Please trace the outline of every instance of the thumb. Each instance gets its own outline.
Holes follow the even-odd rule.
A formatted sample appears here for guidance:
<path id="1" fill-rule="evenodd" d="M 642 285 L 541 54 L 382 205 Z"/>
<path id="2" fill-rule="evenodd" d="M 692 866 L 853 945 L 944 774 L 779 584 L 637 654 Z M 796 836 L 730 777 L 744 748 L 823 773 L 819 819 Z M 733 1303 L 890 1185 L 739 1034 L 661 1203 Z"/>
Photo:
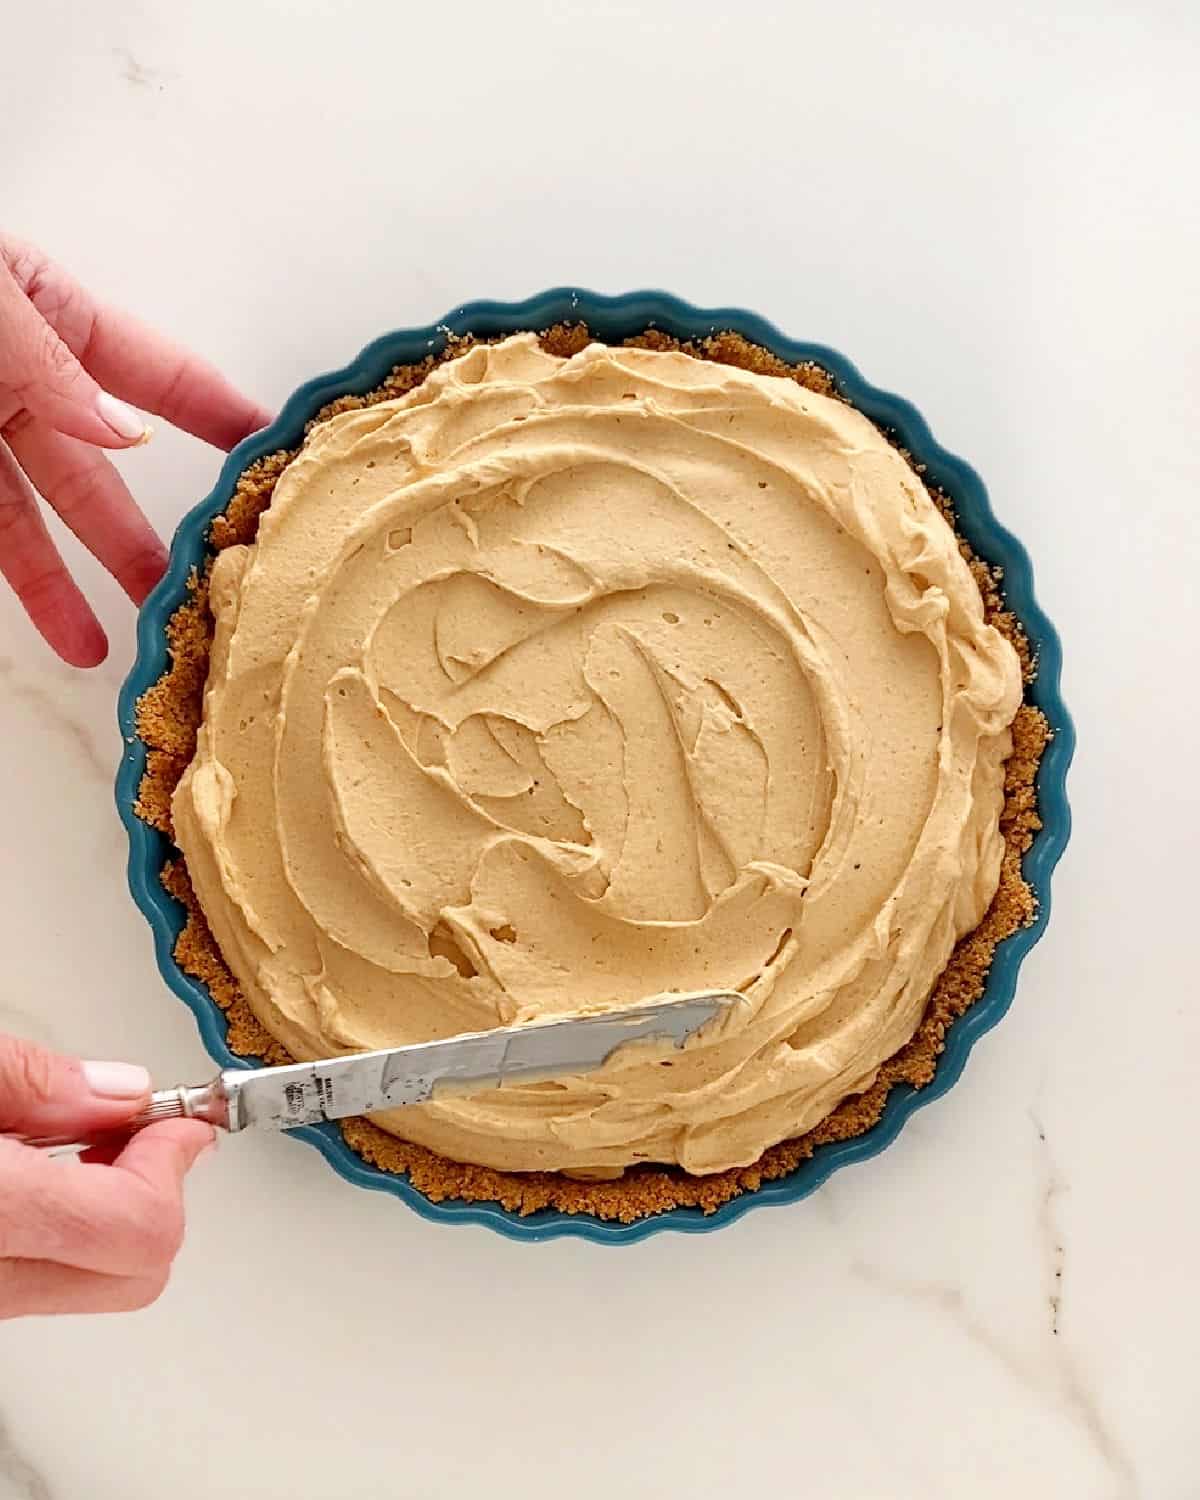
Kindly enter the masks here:
<path id="1" fill-rule="evenodd" d="M 145 1068 L 120 1062 L 84 1062 L 55 1054 L 29 1041 L 0 1035 L 0 1133 L 45 1136 L 88 1130 L 102 1130 L 117 1127 L 147 1101 L 151 1080 Z"/>
<path id="2" fill-rule="evenodd" d="M 0 257 L 0 388 L 6 388 L 24 409 L 58 431 L 96 445 L 113 448 L 126 447 L 145 439 L 147 426 L 137 412 L 106 393 L 86 371 L 51 325 L 42 317 Z"/>

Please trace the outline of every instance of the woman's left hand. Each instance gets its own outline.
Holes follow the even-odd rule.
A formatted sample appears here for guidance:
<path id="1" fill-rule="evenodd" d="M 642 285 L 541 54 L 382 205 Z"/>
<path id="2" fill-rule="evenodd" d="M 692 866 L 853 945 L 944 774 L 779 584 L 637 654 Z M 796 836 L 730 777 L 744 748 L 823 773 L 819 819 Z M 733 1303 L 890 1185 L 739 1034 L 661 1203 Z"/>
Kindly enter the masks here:
<path id="1" fill-rule="evenodd" d="M 97 618 L 70 575 L 46 527 L 35 490 L 139 604 L 165 569 L 166 551 L 114 467 L 99 450 L 127 448 L 144 441 L 149 431 L 134 405 L 226 450 L 270 420 L 269 413 L 237 392 L 215 369 L 125 314 L 99 304 L 65 272 L 36 249 L 0 232 L 0 569 L 41 634 L 62 659 L 78 667 L 96 666 L 106 657 L 107 641 Z"/>

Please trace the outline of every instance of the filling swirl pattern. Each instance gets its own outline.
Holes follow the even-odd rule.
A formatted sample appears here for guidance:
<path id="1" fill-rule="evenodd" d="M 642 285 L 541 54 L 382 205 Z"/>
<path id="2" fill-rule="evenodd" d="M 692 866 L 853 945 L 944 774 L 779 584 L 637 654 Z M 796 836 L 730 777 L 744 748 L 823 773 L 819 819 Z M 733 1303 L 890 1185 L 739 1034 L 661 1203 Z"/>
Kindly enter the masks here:
<path id="1" fill-rule="evenodd" d="M 1000 880 L 1003 767 L 1022 684 L 1014 650 L 990 625 L 953 533 L 904 459 L 859 412 L 793 383 L 670 353 L 594 345 L 565 361 L 522 334 L 445 363 L 410 395 L 321 422 L 279 480 L 254 544 L 221 553 L 210 586 L 216 629 L 196 754 L 174 797 L 175 831 L 214 934 L 258 1018 L 300 1059 L 635 1003 L 660 992 L 735 987 L 746 1002 L 684 1049 L 626 1048 L 595 1074 L 458 1095 L 376 1118 L 383 1127 L 455 1159 L 510 1170 L 551 1169 L 605 1176 L 646 1160 L 704 1173 L 753 1162 L 767 1146 L 809 1130 L 910 1038 L 955 942 L 980 920 Z"/>

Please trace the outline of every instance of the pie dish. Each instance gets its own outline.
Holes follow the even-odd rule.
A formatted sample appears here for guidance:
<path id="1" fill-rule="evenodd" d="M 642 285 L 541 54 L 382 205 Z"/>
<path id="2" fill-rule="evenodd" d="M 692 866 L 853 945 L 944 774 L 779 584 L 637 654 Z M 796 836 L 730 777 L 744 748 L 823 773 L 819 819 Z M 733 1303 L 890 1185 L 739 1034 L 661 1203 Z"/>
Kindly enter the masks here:
<path id="1" fill-rule="evenodd" d="M 121 699 L 128 742 L 117 794 L 131 837 L 131 886 L 154 926 L 163 974 L 196 1011 L 210 1052 L 278 1057 L 417 1038 L 380 1032 L 388 1006 L 370 1007 L 370 970 L 397 908 L 420 925 L 420 963 L 404 961 L 438 1017 L 498 997 L 556 996 L 598 951 L 604 984 L 656 974 L 655 988 L 700 987 L 678 943 L 719 983 L 743 987 L 773 1026 L 684 1056 L 670 1107 L 646 1066 L 551 1102 L 542 1094 L 406 1126 L 404 1141 L 365 1121 L 309 1134 L 340 1170 L 438 1217 L 474 1218 L 519 1235 L 578 1232 L 605 1239 L 722 1223 L 751 1203 L 802 1197 L 836 1165 L 885 1145 L 916 1101 L 950 1086 L 974 1038 L 1007 1007 L 1018 961 L 1046 922 L 1049 871 L 1067 836 L 1063 777 L 1072 737 L 1057 691 L 1058 641 L 1031 597 L 1027 558 L 991 517 L 979 480 L 935 445 L 910 407 L 871 388 L 836 354 L 789 342 L 747 313 L 703 313 L 655 293 L 613 299 L 562 291 L 509 307 L 474 303 L 433 328 L 377 341 L 347 370 L 302 388 L 274 424 L 231 455 L 215 493 L 180 526 L 168 575 L 142 613 L 138 662 Z M 288 527 L 312 546 L 303 475 L 317 467 L 321 527 L 334 515 L 330 472 L 375 484 L 369 470 L 459 442 L 467 422 L 477 467 L 429 477 L 430 503 L 416 518 L 377 504 L 378 545 L 347 533 L 322 603 L 315 554 L 278 551 Z M 289 668 L 282 686 L 252 673 L 223 699 L 220 664 L 254 659 L 255 580 L 282 586 L 293 563 L 313 590 L 302 628 L 324 676 L 306 697 L 303 649 L 275 653 Z M 270 803 L 287 857 L 287 881 L 227 900 L 230 756 L 240 764 L 242 810 Z M 319 993 L 255 954 L 257 916 L 294 890 L 323 947 Z M 832 604 L 791 637 L 776 578 L 834 560 L 845 625 L 830 627 Z M 828 908 L 840 934 L 855 891 L 875 879 L 859 910 L 861 949 L 839 979 L 791 940 L 803 910 L 808 935 Z M 434 612 L 338 623 L 348 604 L 369 598 L 375 554 L 380 569 L 417 568 L 409 594 Z M 283 756 L 259 746 L 242 689 L 249 680 L 297 731 Z M 597 758 L 613 726 L 660 711 L 668 728 L 640 770 L 629 733 L 622 755 Z M 205 639 L 205 598 L 188 602 L 212 544 L 226 553 L 213 579 L 218 645 Z M 471 870 L 394 861 L 394 848 L 443 850 L 452 826 Z M 420 787 L 429 781 L 458 795 L 449 823 L 424 826 Z M 799 497 L 822 487 L 832 509 L 815 532 L 794 535 Z M 372 660 L 326 672 L 339 633 L 374 643 Z M 335 792 L 337 836 L 317 837 L 313 790 L 326 777 Z M 533 651 L 536 680 L 560 684 L 544 722 L 524 713 Z M 788 486 L 798 422 L 818 464 Z M 188 868 L 171 853 L 164 795 L 173 795 Z M 606 518 L 582 543 L 575 513 L 583 474 L 587 514 Z M 562 946 L 564 930 L 582 941 L 606 901 L 599 948 Z M 204 680 L 210 685 L 199 751 L 188 736 Z M 587 767 L 609 763 L 629 772 L 612 793 Z M 601 837 L 614 796 L 627 812 L 619 839 Z M 370 922 L 371 892 L 396 898 L 387 924 Z M 270 950 L 298 954 L 310 939 L 296 927 Z M 672 720 L 686 775 L 665 771 Z M 665 479 L 686 430 L 687 479 Z M 951 641 L 939 670 L 923 641 L 938 632 Z M 381 716 L 396 738 L 363 758 Z M 543 473 L 548 435 L 571 460 Z M 508 408 L 528 389 L 537 398 L 530 422 Z M 225 712 L 223 758 L 203 755 Z M 366 882 L 345 910 L 334 909 L 357 873 Z M 719 1107 L 694 1105 L 720 1073 Z M 969 568 L 929 496 L 953 518 Z M 300 463 L 291 462 L 306 424 L 320 411 Z M 347 488 L 353 526 L 371 504 Z M 363 792 L 404 774 L 380 804 Z M 431 636 L 427 682 L 413 644 Z M 481 436 L 480 410 L 505 409 Z M 408 817 L 399 836 L 380 807 Z M 1010 719 L 1015 748 L 1000 782 Z M 899 810 L 929 807 L 908 829 Z M 413 750 L 430 723 L 437 745 Z M 431 709 L 434 679 L 450 696 Z M 252 548 L 263 509 L 272 522 Z"/>

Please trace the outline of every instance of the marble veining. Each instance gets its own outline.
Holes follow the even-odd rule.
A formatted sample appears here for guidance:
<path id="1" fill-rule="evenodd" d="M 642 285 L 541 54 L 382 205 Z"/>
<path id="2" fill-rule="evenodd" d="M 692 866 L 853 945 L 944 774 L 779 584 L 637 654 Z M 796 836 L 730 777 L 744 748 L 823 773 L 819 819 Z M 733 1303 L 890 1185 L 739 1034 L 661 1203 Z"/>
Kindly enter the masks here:
<path id="1" fill-rule="evenodd" d="M 113 48 L 113 55 L 120 64 L 120 76 L 135 89 L 161 92 L 165 89 L 167 82 L 179 76 L 174 70 L 148 64 L 139 59 L 133 52 L 125 47 Z"/>
<path id="2" fill-rule="evenodd" d="M 1030 1116 L 1039 1147 L 1040 1175 L 1037 1222 L 1046 1271 L 1050 1331 L 1056 1338 L 1059 1334 L 1063 1301 L 1066 1254 L 1063 1236 L 1058 1224 L 1057 1202 L 1069 1185 L 1059 1172 L 1051 1155 L 1045 1128 L 1037 1114 L 1031 1109 Z"/>
<path id="3" fill-rule="evenodd" d="M 969 1290 L 954 1282 L 909 1277 L 861 1258 L 849 1262 L 850 1276 L 887 1294 L 932 1311 L 959 1330 L 967 1344 L 981 1356 L 996 1362 L 1013 1381 L 1054 1401 L 1078 1428 L 1104 1465 L 1113 1485 L 1105 1500 L 1140 1500 L 1142 1492 L 1135 1465 L 1102 1405 L 1095 1383 L 1071 1344 L 1064 1314 L 1068 1257 L 1065 1233 L 1058 1218 L 1057 1203 L 1069 1189 L 1068 1179 L 1055 1160 L 1047 1132 L 1033 1108 L 1028 1112 L 1037 1141 L 1033 1185 L 1036 1208 L 1033 1222 L 1046 1315 L 1040 1321 L 1041 1332 L 1035 1343 L 1025 1344 L 990 1325 L 974 1308 Z"/>
<path id="4" fill-rule="evenodd" d="M 10 1433 L 2 1410 L 0 1410 L 0 1500 L 54 1500 L 52 1489 L 19 1447 Z"/>
<path id="5" fill-rule="evenodd" d="M 5 699 L 21 704 L 35 719 L 40 727 L 70 749 L 76 762 L 93 778 L 104 781 L 112 779 L 114 766 L 112 758 L 102 750 L 94 725 L 71 710 L 69 694 L 63 692 L 63 680 L 69 670 L 47 662 L 39 656 L 24 669 L 10 656 L 0 654 L 0 712 L 4 712 Z"/>
<path id="6" fill-rule="evenodd" d="M 1064 1405 L 1085 1432 L 1111 1473 L 1120 1500 L 1138 1500 L 1141 1490 L 1135 1466 L 1110 1418 L 1106 1415 L 1092 1376 L 1067 1336 L 1063 1316 L 1065 1307 L 1067 1256 L 1066 1236 L 1058 1216 L 1058 1203 L 1071 1186 L 1065 1172 L 1058 1164 L 1045 1127 L 1036 1111 L 1029 1111 L 1038 1146 L 1036 1181 L 1037 1204 L 1036 1225 L 1043 1270 L 1044 1291 L 1049 1311 L 1048 1327 L 1054 1346 L 1047 1364 Z"/>

